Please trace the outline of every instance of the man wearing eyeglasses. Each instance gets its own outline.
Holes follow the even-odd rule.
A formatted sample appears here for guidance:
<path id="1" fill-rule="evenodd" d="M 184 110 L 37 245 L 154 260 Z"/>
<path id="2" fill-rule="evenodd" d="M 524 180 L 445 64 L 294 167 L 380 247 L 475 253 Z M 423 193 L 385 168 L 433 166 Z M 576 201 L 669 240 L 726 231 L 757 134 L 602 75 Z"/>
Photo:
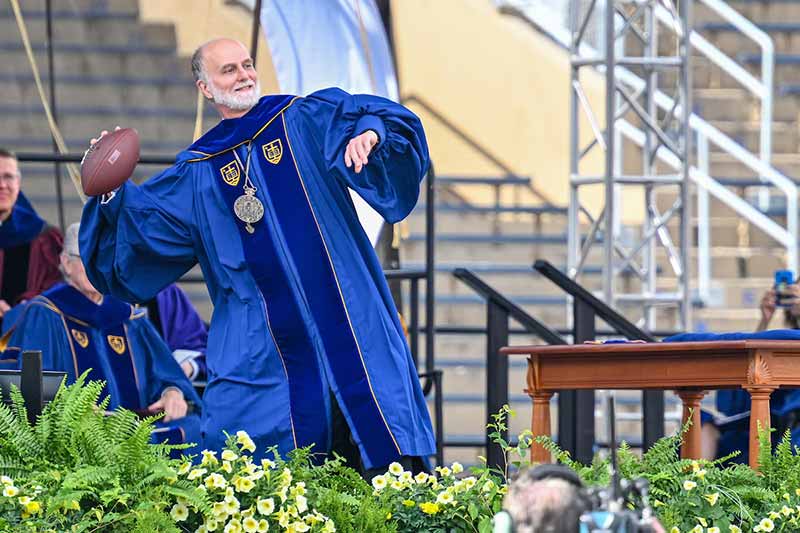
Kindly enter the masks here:
<path id="1" fill-rule="evenodd" d="M 58 265 L 64 237 L 57 228 L 50 226 L 39 217 L 20 189 L 21 179 L 17 158 L 13 152 L 0 147 L 0 322 L 7 311 L 17 303 L 30 299 L 50 287 L 61 279 Z"/>

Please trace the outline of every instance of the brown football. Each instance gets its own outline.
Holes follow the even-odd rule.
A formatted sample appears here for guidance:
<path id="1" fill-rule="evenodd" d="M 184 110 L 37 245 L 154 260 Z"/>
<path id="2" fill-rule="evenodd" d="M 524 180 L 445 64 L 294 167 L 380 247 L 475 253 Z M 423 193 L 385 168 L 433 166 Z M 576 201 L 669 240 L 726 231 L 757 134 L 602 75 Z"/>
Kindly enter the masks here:
<path id="1" fill-rule="evenodd" d="M 81 164 L 81 182 L 84 192 L 89 196 L 98 196 L 109 192 L 120 186 L 132 175 L 138 161 L 140 153 L 140 143 L 137 131 L 131 128 L 123 128 L 115 131 L 104 136 L 89 148 Z"/>

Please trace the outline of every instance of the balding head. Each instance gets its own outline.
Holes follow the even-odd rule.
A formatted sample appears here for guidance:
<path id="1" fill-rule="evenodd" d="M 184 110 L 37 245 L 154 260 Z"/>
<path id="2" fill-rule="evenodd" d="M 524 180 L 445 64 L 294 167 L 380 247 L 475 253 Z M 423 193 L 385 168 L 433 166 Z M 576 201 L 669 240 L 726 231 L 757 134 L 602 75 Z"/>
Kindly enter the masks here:
<path id="1" fill-rule="evenodd" d="M 219 38 L 208 42 L 197 48 L 192 57 L 192 72 L 197 86 L 204 96 L 212 101 L 224 118 L 235 118 L 243 115 L 257 103 L 260 96 L 260 89 L 253 61 L 245 45 L 237 40 L 225 38 Z"/>

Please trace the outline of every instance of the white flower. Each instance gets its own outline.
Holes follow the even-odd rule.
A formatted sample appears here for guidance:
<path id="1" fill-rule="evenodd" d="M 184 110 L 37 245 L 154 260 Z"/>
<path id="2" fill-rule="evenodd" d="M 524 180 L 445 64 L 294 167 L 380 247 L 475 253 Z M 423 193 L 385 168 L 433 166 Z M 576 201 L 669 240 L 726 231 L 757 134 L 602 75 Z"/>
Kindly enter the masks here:
<path id="1" fill-rule="evenodd" d="M 257 528 L 258 533 L 263 533 L 268 531 L 269 529 L 269 524 L 267 520 L 264 519 L 260 519 L 258 523 L 258 530 Z"/>
<path id="2" fill-rule="evenodd" d="M 226 497 L 224 501 L 225 511 L 230 515 L 234 514 L 239 511 L 240 507 L 240 502 L 234 497 Z"/>
<path id="3" fill-rule="evenodd" d="M 445 491 L 438 494 L 437 499 L 437 503 L 444 504 L 450 504 L 455 502 L 453 494 L 448 491 Z"/>
<path id="4" fill-rule="evenodd" d="M 200 452 L 202 456 L 201 465 L 214 464 L 218 462 L 215 451 L 204 450 Z"/>
<path id="5" fill-rule="evenodd" d="M 697 483 L 693 481 L 689 480 L 685 480 L 683 484 L 683 486 L 684 490 L 689 491 L 693 490 L 697 485 Z"/>
<path id="6" fill-rule="evenodd" d="M 237 454 L 230 450 L 227 449 L 222 452 L 221 458 L 225 461 L 234 461 L 238 458 Z"/>
<path id="7" fill-rule="evenodd" d="M 707 529 L 707 533 L 720 533 L 720 531 L 719 527 L 710 527 Z"/>
<path id="8" fill-rule="evenodd" d="M 421 472 L 414 476 L 416 483 L 420 484 L 424 484 L 428 479 L 429 475 L 425 472 Z"/>
<path id="9" fill-rule="evenodd" d="M 690 533 L 703 533 L 703 528 L 702 526 L 698 524 L 691 530 L 690 529 Z"/>
<path id="10" fill-rule="evenodd" d="M 670 529 L 669 533 L 681 533 L 679 528 L 675 526 L 674 526 Z"/>
<path id="11" fill-rule="evenodd" d="M 482 492 L 489 492 L 493 489 L 495 488 L 495 484 L 492 480 L 488 480 L 483 486 L 481 489 Z"/>
<path id="12" fill-rule="evenodd" d="M 257 509 L 260 514 L 265 515 L 269 515 L 273 512 L 275 507 L 273 498 L 268 498 L 266 499 L 257 499 Z"/>
<path id="13" fill-rule="evenodd" d="M 399 480 L 395 480 L 391 482 L 391 488 L 397 491 L 401 491 L 405 488 L 405 484 Z"/>
<path id="14" fill-rule="evenodd" d="M 5 486 L 2 493 L 4 497 L 14 497 L 19 493 L 19 489 L 13 485 L 9 485 Z"/>
<path id="15" fill-rule="evenodd" d="M 454 474 L 458 474 L 462 472 L 463 472 L 464 469 L 462 465 L 458 462 L 454 462 L 451 466 L 452 467 L 452 471 Z"/>
<path id="16" fill-rule="evenodd" d="M 763 518 L 760 522 L 754 529 L 754 531 L 759 531 L 770 532 L 774 530 L 774 524 L 772 520 L 768 518 Z"/>
<path id="17" fill-rule="evenodd" d="M 297 495 L 295 499 L 296 505 L 297 505 L 297 509 L 300 514 L 305 513 L 308 509 L 307 503 L 307 499 L 305 496 L 301 495 Z"/>
<path id="18" fill-rule="evenodd" d="M 734 525 L 729 525 L 729 533 L 742 533 L 742 531 L 738 526 Z"/>
<path id="19" fill-rule="evenodd" d="M 299 533 L 303 533 L 309 531 L 310 527 L 304 522 L 295 522 L 290 525 L 289 530 L 290 531 L 294 531 Z"/>
<path id="20" fill-rule="evenodd" d="M 326 520 L 322 530 L 322 533 L 335 533 L 336 529 L 334 523 L 329 519 L 327 520 Z"/>
<path id="21" fill-rule="evenodd" d="M 207 472 L 207 470 L 203 468 L 192 469 L 191 471 L 187 477 L 187 479 L 192 480 L 199 478 Z"/>
<path id="22" fill-rule="evenodd" d="M 258 529 L 258 521 L 250 516 L 246 516 L 242 521 L 242 527 L 246 533 L 256 533 Z"/>
<path id="23" fill-rule="evenodd" d="M 389 466 L 388 471 L 392 474 L 396 476 L 397 476 L 401 475 L 404 471 L 404 470 L 401 464 L 397 462 L 392 462 Z"/>
<path id="24" fill-rule="evenodd" d="M 384 489 L 387 485 L 387 481 L 385 475 L 377 475 L 372 480 L 372 485 L 376 491 L 380 491 Z"/>
<path id="25" fill-rule="evenodd" d="M 714 506 L 717 502 L 719 497 L 719 493 L 715 492 L 716 493 L 708 494 L 704 495 L 704 498 L 709 502 L 711 506 Z"/>
<path id="26" fill-rule="evenodd" d="M 220 474 L 216 473 L 212 473 L 207 476 L 204 481 L 205 486 L 209 488 L 218 488 L 223 489 L 227 487 L 227 482 L 224 477 Z"/>
<path id="27" fill-rule="evenodd" d="M 218 520 L 214 519 L 208 519 L 204 525 L 204 526 L 208 532 L 212 532 L 216 531 L 219 526 L 220 525 Z"/>
<path id="28" fill-rule="evenodd" d="M 182 504 L 177 504 L 172 507 L 170 513 L 171 517 L 177 522 L 185 521 L 188 517 L 189 513 L 187 506 Z"/>
<path id="29" fill-rule="evenodd" d="M 13 485 L 13 480 L 9 477 L 5 475 L 1 475 L 3 476 L 0 476 L 0 482 L 4 485 Z"/>
<path id="30" fill-rule="evenodd" d="M 272 461 L 268 459 L 262 459 L 261 461 L 261 465 L 264 470 L 268 470 L 274 468 L 276 464 Z"/>
<path id="31" fill-rule="evenodd" d="M 784 505 L 780 511 L 781 513 L 782 514 L 787 517 L 794 512 L 794 510 Z"/>
<path id="32" fill-rule="evenodd" d="M 465 478 L 464 477 L 463 481 L 467 490 L 468 490 L 474 487 L 477 482 L 477 480 L 474 476 L 470 476 Z"/>
<path id="33" fill-rule="evenodd" d="M 437 467 L 436 466 L 435 471 L 440 473 L 442 477 L 447 477 L 451 475 L 451 471 L 450 468 L 446 467 Z"/>
<path id="34" fill-rule="evenodd" d="M 240 446 L 242 450 L 246 450 L 252 453 L 255 452 L 256 448 L 255 444 L 250 437 L 245 431 L 240 430 L 236 432 L 237 442 Z"/>
<path id="35" fill-rule="evenodd" d="M 240 520 L 233 519 L 226 525 L 224 529 L 224 533 L 242 533 L 242 526 Z"/>
<path id="36" fill-rule="evenodd" d="M 405 484 L 409 484 L 413 482 L 414 479 L 412 473 L 407 471 L 404 471 L 398 478 L 399 481 Z"/>

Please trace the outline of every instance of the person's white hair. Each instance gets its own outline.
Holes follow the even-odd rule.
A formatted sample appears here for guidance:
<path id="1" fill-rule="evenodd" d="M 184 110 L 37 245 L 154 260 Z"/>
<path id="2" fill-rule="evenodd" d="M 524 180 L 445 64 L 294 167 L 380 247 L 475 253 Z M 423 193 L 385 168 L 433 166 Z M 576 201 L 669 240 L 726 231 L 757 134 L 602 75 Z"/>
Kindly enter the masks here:
<path id="1" fill-rule="evenodd" d="M 63 252 L 68 255 L 80 257 L 79 242 L 79 235 L 80 223 L 77 222 L 70 225 L 65 231 L 63 245 Z"/>

